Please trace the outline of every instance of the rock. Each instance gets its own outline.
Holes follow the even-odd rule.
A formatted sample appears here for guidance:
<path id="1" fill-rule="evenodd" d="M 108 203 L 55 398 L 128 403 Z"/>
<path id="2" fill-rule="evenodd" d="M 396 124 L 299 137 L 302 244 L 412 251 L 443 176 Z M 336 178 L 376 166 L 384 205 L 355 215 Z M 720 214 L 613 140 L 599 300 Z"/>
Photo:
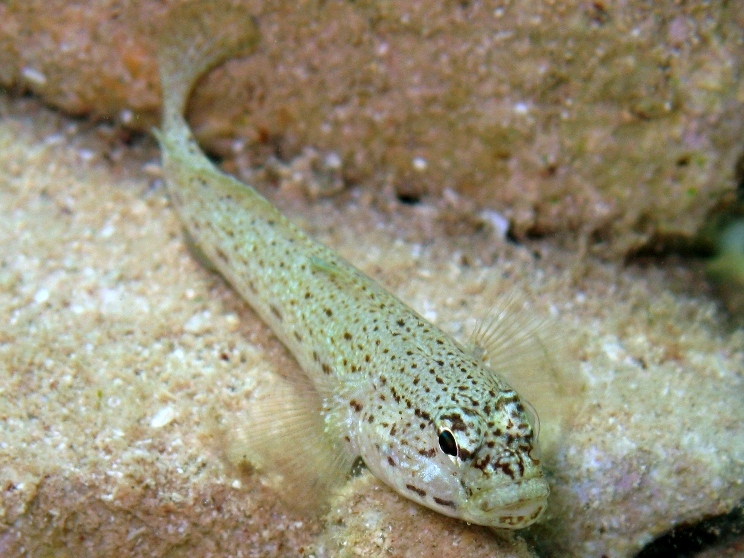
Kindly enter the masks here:
<path id="1" fill-rule="evenodd" d="M 403 203 L 362 190 L 309 202 L 301 197 L 286 199 L 267 184 L 258 184 L 292 218 L 458 337 L 465 338 L 500 294 L 511 289 L 521 290 L 539 312 L 554 314 L 564 335 L 555 388 L 539 389 L 544 370 L 528 376 L 526 389 L 543 422 L 544 460 L 553 490 L 545 521 L 528 531 L 503 536 L 447 519 L 407 502 L 366 475 L 353 481 L 323 517 L 303 517 L 282 504 L 254 472 L 234 470 L 224 456 L 226 433 L 214 420 L 216 410 L 240 420 L 257 385 L 296 365 L 269 330 L 220 279 L 199 266 L 189 255 L 153 166 L 159 154 L 153 141 L 122 137 L 117 127 L 67 120 L 32 101 L 0 99 L 0 314 L 6 318 L 0 333 L 0 489 L 0 555 L 136 556 L 168 554 L 270 556 L 348 556 L 355 548 L 416 556 L 450 552 L 455 541 L 460 555 L 477 556 L 502 549 L 504 555 L 633 556 L 648 542 L 682 523 L 693 523 L 728 510 L 744 499 L 744 385 L 744 333 L 732 327 L 707 296 L 702 274 L 673 263 L 661 268 L 624 267 L 573 254 L 545 240 L 520 245 L 506 240 L 496 227 L 471 221 L 456 228 L 457 204 Z M 199 315 L 198 329 L 186 324 Z"/>
<path id="2" fill-rule="evenodd" d="M 378 189 L 391 182 L 401 198 L 416 199 L 453 190 L 509 219 L 512 234 L 519 238 L 557 233 L 582 240 L 600 256 L 618 260 L 651 244 L 689 242 L 722 198 L 734 189 L 734 170 L 742 151 L 744 80 L 744 5 L 741 0 L 680 6 L 677 2 L 607 4 L 573 1 L 556 3 L 532 2 L 509 6 L 496 2 L 455 2 L 438 5 L 410 1 L 303 4 L 253 1 L 263 40 L 256 55 L 229 64 L 204 81 L 191 105 L 192 121 L 204 146 L 224 156 L 260 164 L 273 154 L 288 161 L 308 149 L 337 161 L 344 182 Z M 30 90 L 47 103 L 73 114 L 86 114 L 145 131 L 157 123 L 160 106 L 153 44 L 168 3 L 151 0 L 85 2 L 32 0 L 0 3 L 0 84 L 14 91 Z"/>

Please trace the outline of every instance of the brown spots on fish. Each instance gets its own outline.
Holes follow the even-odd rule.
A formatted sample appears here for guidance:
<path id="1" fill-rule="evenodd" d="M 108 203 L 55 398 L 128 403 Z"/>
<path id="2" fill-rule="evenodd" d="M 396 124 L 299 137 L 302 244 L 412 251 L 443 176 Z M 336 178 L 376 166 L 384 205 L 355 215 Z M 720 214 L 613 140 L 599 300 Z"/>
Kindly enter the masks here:
<path id="1" fill-rule="evenodd" d="M 494 464 L 494 468 L 500 469 L 504 474 L 508 476 L 512 479 L 515 479 L 515 474 L 512 468 L 510 463 L 506 462 L 500 462 Z"/>
<path id="2" fill-rule="evenodd" d="M 413 492 L 422 498 L 426 497 L 427 493 L 426 491 L 411 484 L 405 484 L 406 488 L 412 492 Z"/>
<path id="3" fill-rule="evenodd" d="M 216 255 L 221 259 L 224 263 L 229 265 L 230 261 L 230 259 L 226 253 L 219 247 L 216 247 L 215 250 Z"/>
<path id="4" fill-rule="evenodd" d="M 270 304 L 269 308 L 276 318 L 281 322 L 283 319 L 282 313 L 279 310 L 274 304 Z"/>
<path id="5" fill-rule="evenodd" d="M 499 522 L 503 525 L 509 525 L 511 526 L 520 525 L 526 520 L 525 516 L 520 515 L 518 516 L 503 516 L 499 517 Z M 482 511 L 488 511 L 487 507 Z"/>
<path id="6" fill-rule="evenodd" d="M 449 428 L 453 431 L 464 431 L 468 430 L 466 424 L 462 418 L 458 413 L 449 413 L 440 417 L 442 421 L 447 421 L 449 424 Z"/>
<path id="7" fill-rule="evenodd" d="M 473 466 L 478 469 L 484 472 L 486 468 L 490 462 L 491 458 L 491 454 L 487 454 L 481 459 L 477 460 L 473 462 Z"/>
<path id="8" fill-rule="evenodd" d="M 387 458 L 388 464 L 392 467 L 396 467 L 397 465 L 393 457 L 388 455 Z"/>
<path id="9" fill-rule="evenodd" d="M 414 409 L 414 413 L 417 417 L 422 418 L 426 420 L 431 420 L 431 415 L 427 412 L 419 408 Z"/>
<path id="10" fill-rule="evenodd" d="M 363 405 L 359 402 L 353 399 L 350 401 L 350 405 L 353 410 L 358 413 L 363 409 Z"/>
<path id="11" fill-rule="evenodd" d="M 453 501 L 440 498 L 435 496 L 433 499 L 436 504 L 446 507 L 449 507 L 455 509 L 457 508 L 456 504 Z"/>

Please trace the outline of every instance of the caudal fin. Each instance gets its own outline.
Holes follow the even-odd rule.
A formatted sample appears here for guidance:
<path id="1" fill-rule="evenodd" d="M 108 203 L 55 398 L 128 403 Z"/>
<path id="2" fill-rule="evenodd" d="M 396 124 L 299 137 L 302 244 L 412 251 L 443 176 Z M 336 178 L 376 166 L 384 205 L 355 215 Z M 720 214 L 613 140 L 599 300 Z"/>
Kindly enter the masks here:
<path id="1" fill-rule="evenodd" d="M 259 39 L 258 28 L 246 5 L 230 1 L 218 2 L 211 0 L 192 0 L 174 7 L 168 14 L 166 20 L 159 32 L 158 59 L 163 99 L 163 126 L 165 130 L 181 121 L 191 91 L 195 83 L 209 70 L 228 58 L 253 50 Z"/>

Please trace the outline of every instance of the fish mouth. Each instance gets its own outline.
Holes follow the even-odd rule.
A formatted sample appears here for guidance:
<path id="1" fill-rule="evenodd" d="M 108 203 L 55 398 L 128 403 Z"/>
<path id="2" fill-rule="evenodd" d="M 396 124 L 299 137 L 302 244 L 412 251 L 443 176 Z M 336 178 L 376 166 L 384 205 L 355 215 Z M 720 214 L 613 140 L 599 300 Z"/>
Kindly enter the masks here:
<path id="1" fill-rule="evenodd" d="M 502 486 L 496 487 L 475 494 L 463 507 L 464 519 L 477 524 L 504 529 L 518 529 L 526 527 L 536 522 L 547 508 L 547 500 L 550 490 L 546 480 L 541 476 Z"/>

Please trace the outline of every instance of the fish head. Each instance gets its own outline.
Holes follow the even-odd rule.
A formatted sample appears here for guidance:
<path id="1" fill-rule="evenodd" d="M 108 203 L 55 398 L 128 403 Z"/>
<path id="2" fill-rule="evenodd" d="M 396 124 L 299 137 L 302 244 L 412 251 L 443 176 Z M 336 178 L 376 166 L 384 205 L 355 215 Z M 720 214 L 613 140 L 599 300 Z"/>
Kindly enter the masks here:
<path id="1" fill-rule="evenodd" d="M 519 397 L 512 389 L 499 391 L 499 395 L 492 403 L 477 409 L 461 408 L 459 414 L 463 419 L 462 424 L 455 421 L 454 427 L 466 428 L 463 435 L 457 436 L 446 423 L 440 426 L 443 432 L 452 432 L 457 446 L 457 454 L 450 457 L 458 473 L 464 496 L 459 508 L 459 517 L 473 523 L 508 529 L 519 529 L 530 525 L 538 520 L 547 507 L 547 500 L 550 489 L 542 471 L 539 450 L 532 418 Z M 479 444 L 472 443 L 471 438 L 468 434 L 475 424 L 484 431 Z"/>
<path id="2" fill-rule="evenodd" d="M 549 487 L 541 468 L 538 448 L 531 419 L 518 395 L 501 385 L 499 390 L 487 389 L 484 394 L 496 393 L 491 399 L 477 398 L 451 397 L 448 405 L 427 407 L 424 399 L 415 403 L 403 402 L 398 411 L 398 420 L 365 424 L 376 432 L 367 432 L 363 438 L 372 442 L 361 448 L 362 457 L 372 473 L 406 497 L 440 513 L 476 524 L 506 529 L 519 529 L 534 523 L 546 509 Z M 476 400 L 485 402 L 473 405 Z"/>

